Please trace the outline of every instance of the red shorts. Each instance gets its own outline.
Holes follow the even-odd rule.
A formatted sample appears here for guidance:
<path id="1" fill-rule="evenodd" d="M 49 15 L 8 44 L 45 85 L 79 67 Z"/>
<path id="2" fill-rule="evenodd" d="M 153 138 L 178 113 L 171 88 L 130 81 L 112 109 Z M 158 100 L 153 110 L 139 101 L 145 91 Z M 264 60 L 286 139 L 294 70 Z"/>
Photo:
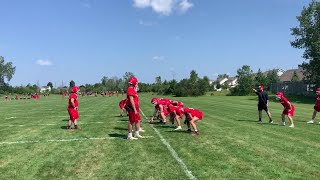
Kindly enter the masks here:
<path id="1" fill-rule="evenodd" d="M 74 121 L 75 120 L 79 118 L 79 115 L 78 110 L 76 110 L 72 108 L 68 108 L 68 112 L 70 117 L 70 120 Z"/>
<path id="2" fill-rule="evenodd" d="M 295 108 L 293 105 L 291 110 L 287 109 L 286 108 L 283 112 L 283 114 L 293 117 L 295 113 Z"/>
<path id="3" fill-rule="evenodd" d="M 196 117 L 200 120 L 204 119 L 203 118 L 203 112 L 199 111 L 197 111 L 196 113 L 195 111 L 194 117 Z"/>
<path id="4" fill-rule="evenodd" d="M 314 106 L 314 110 L 318 112 L 320 112 L 320 106 Z"/>
<path id="5" fill-rule="evenodd" d="M 125 109 L 125 105 L 127 104 L 119 103 L 119 106 L 121 110 L 124 110 Z"/>
<path id="6" fill-rule="evenodd" d="M 169 114 L 168 110 L 166 109 L 168 108 L 163 108 L 163 112 L 165 116 L 168 116 Z"/>
<path id="7" fill-rule="evenodd" d="M 132 123 L 137 123 L 141 121 L 141 117 L 139 112 L 139 114 L 135 114 L 135 112 L 133 111 L 129 111 L 128 114 L 129 118 L 129 122 Z"/>

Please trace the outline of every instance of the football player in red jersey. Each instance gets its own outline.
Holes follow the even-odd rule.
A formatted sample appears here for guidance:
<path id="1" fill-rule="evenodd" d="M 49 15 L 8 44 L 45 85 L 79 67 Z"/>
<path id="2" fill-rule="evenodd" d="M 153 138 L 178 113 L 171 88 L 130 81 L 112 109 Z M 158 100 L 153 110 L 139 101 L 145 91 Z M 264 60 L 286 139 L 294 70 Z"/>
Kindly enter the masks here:
<path id="1" fill-rule="evenodd" d="M 169 114 L 168 109 L 167 111 L 167 107 L 170 105 L 170 101 L 166 99 L 153 99 L 152 104 L 156 105 L 155 106 L 155 110 L 153 116 L 150 121 L 150 124 L 153 124 L 154 122 L 154 117 L 156 117 L 158 112 L 160 112 L 160 114 L 162 121 L 163 124 L 166 124 L 166 116 L 170 115 Z"/>
<path id="2" fill-rule="evenodd" d="M 177 106 L 169 105 L 168 110 L 170 113 L 170 118 L 172 118 L 173 122 L 175 118 L 176 122 L 177 120 L 177 128 L 174 130 L 182 130 L 181 123 L 181 119 L 183 118 L 184 112 L 183 107 Z M 173 123 L 174 125 L 174 121 Z"/>
<path id="3" fill-rule="evenodd" d="M 198 136 L 199 134 L 197 127 L 195 123 L 195 122 L 200 121 L 203 119 L 203 112 L 202 112 L 198 109 L 188 108 L 184 108 L 184 113 L 186 117 L 186 120 L 190 123 L 189 125 L 187 122 L 188 127 L 188 131 L 192 130 L 190 129 L 190 125 L 191 123 L 191 125 L 194 130 L 195 131 L 191 134 L 194 136 Z"/>
<path id="4" fill-rule="evenodd" d="M 316 97 L 317 95 L 315 104 L 314 109 L 314 110 L 312 118 L 308 123 L 309 124 L 313 124 L 315 123 L 315 119 L 318 112 L 320 112 L 320 88 L 317 88 L 316 91 Z M 320 122 L 319 123 L 320 125 Z"/>
<path id="5" fill-rule="evenodd" d="M 294 127 L 293 117 L 295 112 L 295 108 L 293 104 L 291 104 L 287 98 L 286 98 L 282 92 L 277 92 L 276 97 L 279 102 L 283 105 L 284 109 L 282 115 L 282 125 L 285 126 L 285 116 L 287 116 L 291 124 L 289 127 L 291 128 L 295 128 Z"/>
<path id="6" fill-rule="evenodd" d="M 128 113 L 129 118 L 128 129 L 128 137 L 127 139 L 131 140 L 135 140 L 139 138 L 143 138 L 144 137 L 140 135 L 140 126 L 141 118 L 140 114 L 139 97 L 137 92 L 138 88 L 138 79 L 135 77 L 131 77 L 128 82 L 129 84 L 129 86 L 127 90 L 127 98 L 126 109 Z M 132 132 L 133 126 L 135 125 L 136 132 L 134 137 L 133 138 Z"/>
<path id="7" fill-rule="evenodd" d="M 127 102 L 127 99 L 123 99 L 123 100 L 119 102 L 120 112 L 120 117 L 123 117 L 124 109 L 125 111 L 125 106 Z"/>
<path id="8" fill-rule="evenodd" d="M 79 114 L 78 109 L 79 103 L 78 98 L 78 94 L 80 90 L 80 88 L 76 86 L 72 87 L 70 96 L 69 97 L 68 111 L 70 118 L 67 127 L 67 129 L 71 129 L 72 122 L 74 125 L 74 129 L 78 129 L 78 124 L 77 120 L 79 119 Z"/>

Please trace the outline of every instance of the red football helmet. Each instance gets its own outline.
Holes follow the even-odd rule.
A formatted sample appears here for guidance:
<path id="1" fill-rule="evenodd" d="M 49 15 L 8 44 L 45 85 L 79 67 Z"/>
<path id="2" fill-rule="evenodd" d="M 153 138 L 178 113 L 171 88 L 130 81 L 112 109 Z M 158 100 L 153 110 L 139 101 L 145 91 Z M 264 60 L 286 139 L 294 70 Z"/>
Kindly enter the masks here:
<path id="1" fill-rule="evenodd" d="M 316 91 L 317 94 L 320 95 L 320 88 L 317 88 Z"/>
<path id="2" fill-rule="evenodd" d="M 159 100 L 159 98 L 152 98 L 151 103 L 154 104 L 158 102 Z"/>
<path id="3" fill-rule="evenodd" d="M 81 89 L 77 86 L 73 86 L 71 89 L 71 92 L 76 93 L 78 93 L 80 90 Z"/>
<path id="4" fill-rule="evenodd" d="M 276 95 L 278 100 L 279 100 L 284 96 L 283 92 L 277 92 Z"/>
<path id="5" fill-rule="evenodd" d="M 135 77 L 131 77 L 128 81 L 129 84 L 135 86 L 138 84 L 138 79 Z"/>
<path id="6" fill-rule="evenodd" d="M 261 85 L 258 87 L 260 91 L 263 91 L 264 90 L 264 86 Z"/>

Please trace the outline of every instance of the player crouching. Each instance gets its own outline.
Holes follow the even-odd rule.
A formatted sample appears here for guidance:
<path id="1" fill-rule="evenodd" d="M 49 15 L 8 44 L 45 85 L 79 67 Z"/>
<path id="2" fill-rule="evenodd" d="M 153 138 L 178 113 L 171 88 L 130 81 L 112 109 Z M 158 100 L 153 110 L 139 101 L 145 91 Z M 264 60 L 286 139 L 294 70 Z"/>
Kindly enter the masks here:
<path id="1" fill-rule="evenodd" d="M 285 126 L 285 116 L 287 116 L 291 124 L 289 127 L 291 128 L 295 128 L 294 127 L 293 117 L 295 112 L 295 108 L 293 104 L 291 104 L 287 98 L 286 98 L 282 92 L 279 92 L 275 95 L 278 97 L 276 97 L 279 102 L 283 105 L 284 109 L 282 115 L 282 125 Z"/>
<path id="2" fill-rule="evenodd" d="M 166 99 L 159 99 L 155 98 L 153 99 L 152 99 L 151 103 L 155 105 L 155 110 L 153 116 L 150 121 L 150 124 L 154 124 L 154 117 L 156 117 L 158 113 L 160 114 L 160 118 L 161 118 L 163 124 L 166 124 L 166 116 L 170 115 L 169 114 L 168 110 L 167 109 L 168 105 L 170 105 L 170 101 Z"/>
<path id="3" fill-rule="evenodd" d="M 187 124 L 188 128 L 188 132 L 189 130 L 191 133 L 191 129 L 190 125 L 191 123 L 191 125 L 194 130 L 194 133 L 193 131 L 192 136 L 198 136 L 199 134 L 197 127 L 195 123 L 195 122 L 200 121 L 203 119 L 203 112 L 202 112 L 198 109 L 188 108 L 184 108 L 184 113 L 186 117 L 187 122 L 188 122 L 190 123 L 188 123 Z"/>
<path id="4" fill-rule="evenodd" d="M 78 126 L 77 121 L 79 117 L 78 107 L 79 105 L 78 97 L 78 93 L 80 90 L 80 88 L 76 86 L 72 87 L 70 96 L 69 97 L 68 114 L 69 112 L 70 119 L 67 126 L 67 129 L 71 129 L 72 122 L 74 125 L 74 129 L 78 129 Z"/>
<path id="5" fill-rule="evenodd" d="M 127 99 L 123 99 L 123 100 L 119 102 L 120 112 L 120 117 L 123 117 L 124 109 L 125 111 L 125 106 L 127 102 Z"/>

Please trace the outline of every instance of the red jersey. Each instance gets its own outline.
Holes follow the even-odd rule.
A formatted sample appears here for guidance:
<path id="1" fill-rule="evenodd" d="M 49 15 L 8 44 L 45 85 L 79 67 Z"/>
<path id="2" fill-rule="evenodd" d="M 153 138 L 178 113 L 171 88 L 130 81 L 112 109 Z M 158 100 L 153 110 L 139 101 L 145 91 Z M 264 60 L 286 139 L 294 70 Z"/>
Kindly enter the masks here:
<path id="1" fill-rule="evenodd" d="M 184 112 L 182 107 L 170 105 L 168 108 L 168 110 L 170 113 L 174 113 L 175 111 L 176 115 L 181 116 L 182 116 Z"/>
<path id="2" fill-rule="evenodd" d="M 184 113 L 190 113 L 192 117 L 196 117 L 200 119 L 200 120 L 203 119 L 203 112 L 202 112 L 198 109 L 188 108 L 184 108 Z"/>
<path id="3" fill-rule="evenodd" d="M 124 108 L 126 104 L 128 99 L 122 99 L 124 100 L 120 101 L 119 106 L 121 109 L 125 109 Z"/>
<path id="4" fill-rule="evenodd" d="M 292 109 L 290 107 L 290 103 L 292 107 L 293 105 L 289 102 L 289 100 L 287 98 L 283 97 L 278 101 L 281 103 L 285 109 Z"/>
<path id="5" fill-rule="evenodd" d="M 79 104 L 78 100 L 78 96 L 74 93 L 71 93 L 69 97 L 69 103 L 68 108 L 73 108 L 71 109 L 75 108 L 78 108 Z M 74 99 L 74 103 L 75 107 L 74 108 L 71 102 L 71 99 Z"/>
<path id="6" fill-rule="evenodd" d="M 320 95 L 317 95 L 315 106 L 320 107 Z"/>
<path id="7" fill-rule="evenodd" d="M 138 112 L 139 110 L 139 97 L 137 92 L 134 87 L 129 87 L 127 90 L 127 100 L 126 105 L 131 106 L 133 105 L 131 103 L 129 97 L 132 96 L 134 100 L 135 106 Z"/>
<path id="8" fill-rule="evenodd" d="M 178 101 L 172 101 L 171 104 L 175 106 L 182 107 L 184 107 L 184 104 L 182 102 Z"/>

